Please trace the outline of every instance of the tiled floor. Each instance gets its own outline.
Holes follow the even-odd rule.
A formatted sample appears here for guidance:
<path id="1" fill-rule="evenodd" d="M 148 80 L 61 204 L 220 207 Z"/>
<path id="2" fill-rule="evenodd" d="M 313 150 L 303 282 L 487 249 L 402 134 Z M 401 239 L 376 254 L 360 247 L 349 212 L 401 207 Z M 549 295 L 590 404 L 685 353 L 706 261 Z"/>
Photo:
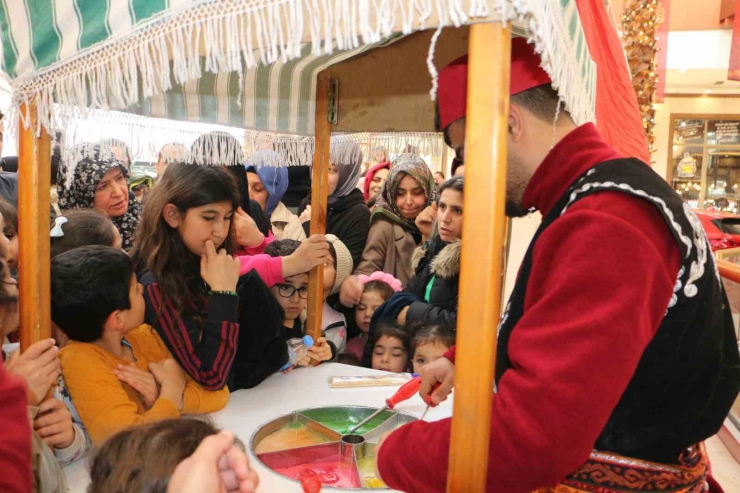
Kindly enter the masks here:
<path id="1" fill-rule="evenodd" d="M 740 493 L 740 464 L 735 460 L 719 438 L 715 436 L 706 441 L 706 445 L 709 455 L 712 467 L 713 475 L 723 488 L 726 493 Z"/>

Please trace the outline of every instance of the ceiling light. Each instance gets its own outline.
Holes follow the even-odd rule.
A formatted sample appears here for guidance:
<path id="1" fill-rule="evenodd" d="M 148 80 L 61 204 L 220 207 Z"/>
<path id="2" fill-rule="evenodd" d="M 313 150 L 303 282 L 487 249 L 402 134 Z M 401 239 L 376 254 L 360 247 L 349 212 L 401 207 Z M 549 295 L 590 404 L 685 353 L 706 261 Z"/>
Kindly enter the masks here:
<path id="1" fill-rule="evenodd" d="M 706 91 L 705 89 L 705 94 L 711 94 L 712 92 L 712 90 L 711 89 L 707 89 Z"/>

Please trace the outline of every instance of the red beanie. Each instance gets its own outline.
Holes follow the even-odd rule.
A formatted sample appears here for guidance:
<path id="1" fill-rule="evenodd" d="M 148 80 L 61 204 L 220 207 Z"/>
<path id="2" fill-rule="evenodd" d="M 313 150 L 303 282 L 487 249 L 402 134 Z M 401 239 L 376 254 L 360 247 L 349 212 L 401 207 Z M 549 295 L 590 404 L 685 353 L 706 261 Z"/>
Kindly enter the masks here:
<path id="1" fill-rule="evenodd" d="M 466 115 L 468 55 L 465 55 L 452 62 L 440 71 L 438 82 L 438 91 L 437 96 L 441 131 L 453 123 Z M 534 52 L 534 45 L 528 44 L 525 38 L 512 38 L 510 81 L 510 95 L 514 95 L 541 85 L 548 84 L 551 80 L 547 73 L 540 67 L 541 58 Z"/>

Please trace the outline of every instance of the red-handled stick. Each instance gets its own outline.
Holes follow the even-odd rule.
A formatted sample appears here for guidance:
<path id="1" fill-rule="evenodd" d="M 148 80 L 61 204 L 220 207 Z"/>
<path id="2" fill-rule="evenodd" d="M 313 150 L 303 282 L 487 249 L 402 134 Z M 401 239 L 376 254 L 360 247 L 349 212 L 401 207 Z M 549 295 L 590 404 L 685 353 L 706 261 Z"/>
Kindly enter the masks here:
<path id="1" fill-rule="evenodd" d="M 398 404 L 412 397 L 417 393 L 418 393 L 421 385 L 421 377 L 416 377 L 403 385 L 399 389 L 393 396 L 386 400 L 386 405 L 375 412 L 355 426 L 347 434 L 353 434 L 358 429 L 384 411 L 395 408 L 394 407 Z"/>

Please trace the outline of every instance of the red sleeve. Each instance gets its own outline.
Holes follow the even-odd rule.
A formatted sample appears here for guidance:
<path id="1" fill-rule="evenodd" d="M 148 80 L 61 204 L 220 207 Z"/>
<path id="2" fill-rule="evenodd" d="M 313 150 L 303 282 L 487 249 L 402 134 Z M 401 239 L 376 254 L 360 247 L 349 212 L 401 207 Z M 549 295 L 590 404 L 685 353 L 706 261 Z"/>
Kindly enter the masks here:
<path id="1" fill-rule="evenodd" d="M 263 254 L 258 255 L 251 255 L 239 256 L 240 266 L 240 276 L 244 275 L 254 269 L 267 286 L 271 287 L 277 284 L 284 282 L 282 271 L 282 257 L 273 257 Z"/>
<path id="2" fill-rule="evenodd" d="M 5 370 L 4 365 L 0 363 L 0 419 L 0 475 L 0 491 L 7 493 L 26 493 L 33 490 L 31 466 L 31 428 L 29 424 L 25 387 L 22 380 L 11 375 Z"/>
<path id="3" fill-rule="evenodd" d="M 661 216 L 647 202 L 616 192 L 603 192 L 579 201 L 541 235 L 533 253 L 532 270 L 526 294 L 526 309 L 511 336 L 507 350 L 513 367 L 504 374 L 493 402 L 487 491 L 499 493 L 529 491 L 556 484 L 584 463 L 633 374 L 643 352 L 664 317 L 680 265 L 680 251 Z M 401 428 L 387 439 L 380 451 L 378 466 L 382 477 L 391 488 L 412 492 L 444 492 L 446 483 L 450 419 L 434 423 L 414 423 Z M 398 459 L 410 456 L 419 443 L 425 443 L 425 453 L 412 462 Z"/>

